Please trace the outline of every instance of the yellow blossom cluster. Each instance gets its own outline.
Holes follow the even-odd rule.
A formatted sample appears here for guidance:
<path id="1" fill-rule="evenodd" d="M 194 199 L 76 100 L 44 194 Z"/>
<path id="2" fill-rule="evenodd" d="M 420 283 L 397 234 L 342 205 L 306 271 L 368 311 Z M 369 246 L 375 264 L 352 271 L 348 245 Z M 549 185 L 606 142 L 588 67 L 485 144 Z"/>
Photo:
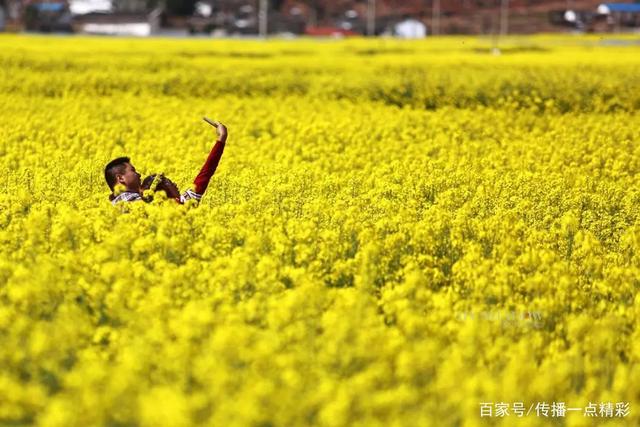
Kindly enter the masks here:
<path id="1" fill-rule="evenodd" d="M 266 41 L 71 38 L 4 35 L 0 39 L 0 320 L 0 425 L 87 426 L 623 426 L 640 424 L 640 179 L 640 48 L 635 38 L 538 36 L 503 40 L 500 55 L 491 55 L 491 41 L 466 37 L 403 42 L 383 39 Z M 217 137 L 202 115 L 225 122 L 230 134 L 220 165 L 199 205 L 182 205 L 155 195 L 153 202 L 110 203 L 102 168 L 113 158 L 126 155 L 143 175 L 161 170 L 184 190 L 189 187 Z M 562 402 L 572 408 L 607 402 L 628 404 L 630 412 L 588 417 L 578 412 L 481 417 L 481 403 Z"/>

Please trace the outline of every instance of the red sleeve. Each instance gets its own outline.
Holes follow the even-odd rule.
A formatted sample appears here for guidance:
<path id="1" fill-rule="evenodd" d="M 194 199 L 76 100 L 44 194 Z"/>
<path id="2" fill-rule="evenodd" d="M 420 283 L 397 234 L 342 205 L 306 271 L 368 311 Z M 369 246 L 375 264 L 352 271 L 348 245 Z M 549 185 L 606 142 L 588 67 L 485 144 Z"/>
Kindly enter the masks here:
<path id="1" fill-rule="evenodd" d="M 194 181 L 195 188 L 195 192 L 201 195 L 205 192 L 210 180 L 214 173 L 217 167 L 223 152 L 225 144 L 225 142 L 217 140 L 208 157 Z"/>

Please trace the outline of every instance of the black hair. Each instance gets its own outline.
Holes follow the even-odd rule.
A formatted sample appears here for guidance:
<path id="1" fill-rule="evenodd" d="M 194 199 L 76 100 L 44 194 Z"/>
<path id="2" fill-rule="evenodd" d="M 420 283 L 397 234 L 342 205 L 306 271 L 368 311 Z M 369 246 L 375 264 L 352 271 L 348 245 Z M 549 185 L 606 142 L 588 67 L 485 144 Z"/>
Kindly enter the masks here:
<path id="1" fill-rule="evenodd" d="M 104 173 L 105 173 L 105 179 L 112 193 L 117 182 L 116 175 L 124 173 L 124 169 L 126 164 L 131 162 L 129 157 L 120 157 L 111 161 L 106 165 Z"/>

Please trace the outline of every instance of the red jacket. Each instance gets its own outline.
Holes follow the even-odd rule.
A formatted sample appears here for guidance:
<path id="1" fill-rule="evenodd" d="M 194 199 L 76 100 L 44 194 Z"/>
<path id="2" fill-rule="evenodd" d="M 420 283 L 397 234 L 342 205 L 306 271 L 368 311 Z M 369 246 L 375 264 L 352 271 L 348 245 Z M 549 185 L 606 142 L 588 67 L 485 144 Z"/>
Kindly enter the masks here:
<path id="1" fill-rule="evenodd" d="M 188 190 L 179 197 L 181 198 L 176 198 L 176 201 L 182 204 L 187 200 L 192 199 L 199 201 L 207 188 L 210 180 L 216 170 L 224 150 L 225 142 L 218 140 L 213 147 L 200 171 L 194 181 L 194 191 Z"/>

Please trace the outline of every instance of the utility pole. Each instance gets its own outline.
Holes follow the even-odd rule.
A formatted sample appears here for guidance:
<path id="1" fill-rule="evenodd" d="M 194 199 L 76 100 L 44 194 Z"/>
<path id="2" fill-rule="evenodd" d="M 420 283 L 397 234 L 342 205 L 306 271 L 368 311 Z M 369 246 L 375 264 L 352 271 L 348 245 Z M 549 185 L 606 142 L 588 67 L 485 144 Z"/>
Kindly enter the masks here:
<path id="1" fill-rule="evenodd" d="M 267 37 L 268 25 L 268 0 L 259 0 L 259 11 L 258 15 L 259 23 L 259 33 L 260 37 L 265 38 Z"/>
<path id="2" fill-rule="evenodd" d="M 367 19 L 366 32 L 368 36 L 375 36 L 375 29 L 376 7 L 376 0 L 368 0 L 367 5 Z"/>
<path id="3" fill-rule="evenodd" d="M 507 35 L 508 31 L 509 7 L 509 0 L 501 0 L 500 15 L 500 35 L 504 36 Z"/>
<path id="4" fill-rule="evenodd" d="M 433 0 L 432 7 L 432 34 L 435 35 L 439 35 L 440 33 L 440 17 L 441 13 L 440 4 L 440 0 Z"/>

